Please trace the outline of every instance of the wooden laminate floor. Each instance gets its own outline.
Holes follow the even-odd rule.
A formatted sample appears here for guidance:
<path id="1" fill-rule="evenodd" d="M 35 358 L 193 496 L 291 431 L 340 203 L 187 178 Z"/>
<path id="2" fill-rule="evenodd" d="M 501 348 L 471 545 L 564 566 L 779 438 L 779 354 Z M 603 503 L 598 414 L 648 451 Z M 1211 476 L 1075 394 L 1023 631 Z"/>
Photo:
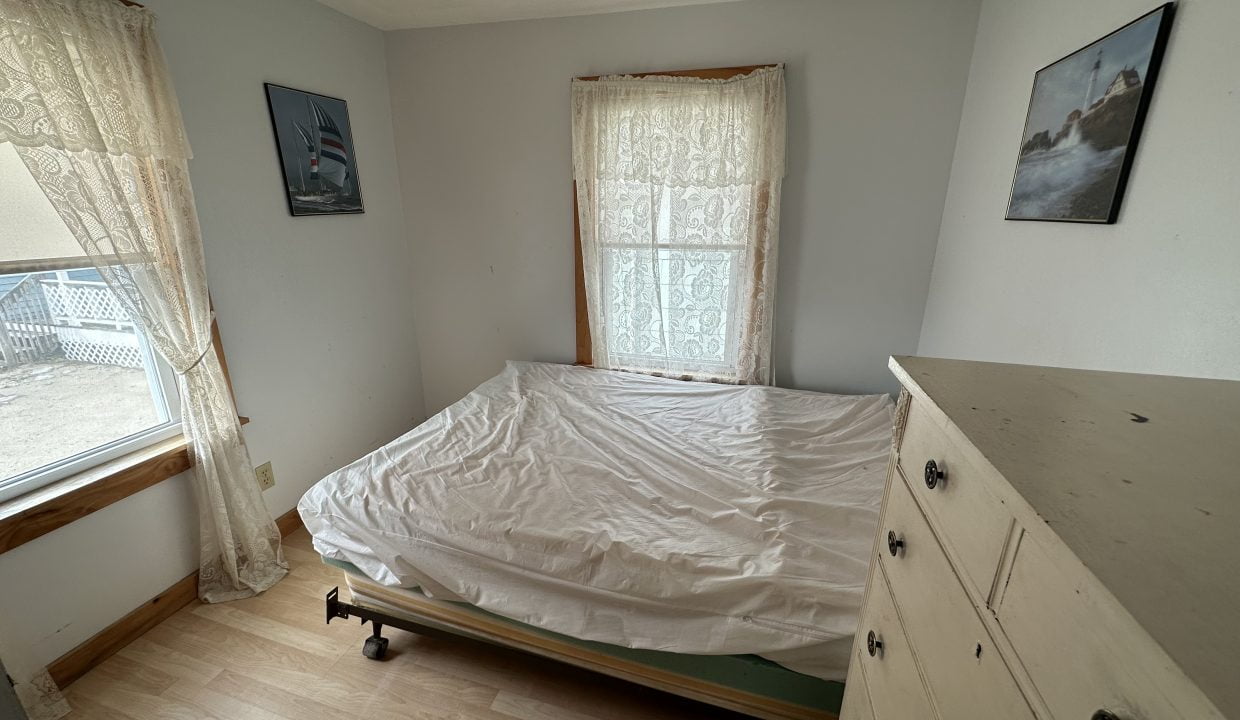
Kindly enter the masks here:
<path id="1" fill-rule="evenodd" d="M 261 597 L 217 605 L 190 604 L 69 686 L 64 693 L 73 708 L 68 720 L 316 720 L 320 718 L 483 720 L 582 720 L 738 718 L 742 716 L 527 655 L 464 640 L 434 639 L 387 628 L 390 645 L 385 661 L 370 661 L 361 655 L 361 644 L 370 631 L 349 620 L 324 624 L 323 596 L 332 587 L 343 584 L 340 572 L 321 564 L 303 528 L 285 539 L 285 550 L 291 574 Z"/>

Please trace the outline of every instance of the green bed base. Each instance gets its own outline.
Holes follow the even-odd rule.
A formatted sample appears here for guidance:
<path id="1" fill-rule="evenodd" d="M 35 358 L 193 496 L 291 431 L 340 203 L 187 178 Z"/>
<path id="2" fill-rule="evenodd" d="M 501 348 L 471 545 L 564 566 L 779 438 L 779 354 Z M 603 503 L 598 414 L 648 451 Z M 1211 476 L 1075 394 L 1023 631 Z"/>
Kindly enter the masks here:
<path id="1" fill-rule="evenodd" d="M 838 715 L 844 691 L 844 683 L 825 680 L 793 671 L 756 655 L 699 655 L 631 648 L 574 638 L 521 623 L 469 605 L 471 610 L 509 625 L 609 656 L 754 694 L 810 708 L 824 710 Z M 323 558 L 324 563 L 360 577 L 367 577 L 357 567 L 345 561 Z"/>

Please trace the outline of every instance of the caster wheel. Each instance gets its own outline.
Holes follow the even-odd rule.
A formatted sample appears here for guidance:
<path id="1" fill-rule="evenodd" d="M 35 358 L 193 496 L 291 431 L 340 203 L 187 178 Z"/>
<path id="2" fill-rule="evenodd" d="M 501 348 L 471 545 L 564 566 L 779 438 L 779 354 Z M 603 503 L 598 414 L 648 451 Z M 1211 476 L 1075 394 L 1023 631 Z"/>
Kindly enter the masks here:
<path id="1" fill-rule="evenodd" d="M 373 660 L 381 660 L 385 656 L 389 642 L 389 638 L 377 637 L 371 637 L 366 639 L 363 647 L 362 654 L 366 657 Z"/>

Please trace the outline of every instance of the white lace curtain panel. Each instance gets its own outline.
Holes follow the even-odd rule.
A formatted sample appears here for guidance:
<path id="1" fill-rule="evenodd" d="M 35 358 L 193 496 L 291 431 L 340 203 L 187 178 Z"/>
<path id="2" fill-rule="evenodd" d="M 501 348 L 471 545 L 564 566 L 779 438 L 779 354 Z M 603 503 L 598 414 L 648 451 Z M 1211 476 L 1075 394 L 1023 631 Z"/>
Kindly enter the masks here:
<path id="1" fill-rule="evenodd" d="M 770 384 L 779 207 L 785 156 L 785 94 L 782 64 L 723 80 L 673 76 L 616 76 L 572 82 L 573 155 L 586 293 L 594 366 L 720 382 Z"/>
<path id="2" fill-rule="evenodd" d="M 191 446 L 201 539 L 200 597 L 211 602 L 250 596 L 271 586 L 286 573 L 278 531 L 263 502 L 240 430 L 236 411 L 214 348 L 201 236 L 188 173 L 190 151 L 162 50 L 154 35 L 154 17 L 149 11 L 110 0 L 0 0 L 0 142 L 13 142 L 21 158 L 96 268 L 132 316 L 139 319 L 149 340 L 178 375 L 184 429 Z"/>

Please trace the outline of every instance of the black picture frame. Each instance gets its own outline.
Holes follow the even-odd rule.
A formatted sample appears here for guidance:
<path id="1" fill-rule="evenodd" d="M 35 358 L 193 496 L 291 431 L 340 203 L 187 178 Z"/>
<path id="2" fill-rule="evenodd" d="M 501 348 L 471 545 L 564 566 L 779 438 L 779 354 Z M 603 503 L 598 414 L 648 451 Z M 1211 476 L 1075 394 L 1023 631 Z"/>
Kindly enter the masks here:
<path id="1" fill-rule="evenodd" d="M 1009 220 L 1112 224 L 1117 221 L 1134 158 L 1166 48 L 1176 4 L 1169 1 L 1095 41 L 1036 71 L 1005 216 Z M 1083 103 L 1062 117 L 1062 126 L 1043 119 L 1057 107 L 1062 108 L 1083 63 L 1093 56 L 1087 81 L 1080 77 Z M 1123 64 L 1111 80 L 1101 69 L 1108 50 L 1136 62 Z M 1103 95 L 1094 101 L 1096 79 L 1107 81 Z M 1139 67 L 1142 56 L 1146 58 L 1143 77 Z M 1114 60 L 1108 57 L 1108 65 L 1114 68 Z"/>
<path id="2" fill-rule="evenodd" d="M 299 217 L 365 213 L 347 100 L 271 83 L 263 83 L 283 182 L 282 189 L 290 214 Z"/>

